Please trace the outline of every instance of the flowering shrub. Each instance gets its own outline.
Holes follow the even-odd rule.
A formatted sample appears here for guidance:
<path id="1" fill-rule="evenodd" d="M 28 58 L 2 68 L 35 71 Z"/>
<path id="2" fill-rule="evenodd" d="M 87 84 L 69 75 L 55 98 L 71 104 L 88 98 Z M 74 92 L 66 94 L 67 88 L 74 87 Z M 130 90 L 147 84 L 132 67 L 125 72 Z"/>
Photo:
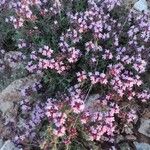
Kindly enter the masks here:
<path id="1" fill-rule="evenodd" d="M 144 88 L 142 78 L 142 74 L 146 72 L 146 68 L 148 61 L 150 37 L 150 29 L 149 14 L 143 13 L 139 14 L 131 11 L 127 12 L 121 5 L 122 2 L 117 0 L 105 0 L 99 1 L 89 0 L 87 7 L 81 11 L 70 11 L 66 12 L 62 9 L 66 8 L 58 1 L 51 4 L 47 1 L 39 1 L 41 0 L 31 1 L 28 0 L 24 1 L 19 1 L 10 3 L 10 8 L 14 10 L 16 15 L 6 18 L 6 22 L 11 22 L 16 30 L 16 35 L 19 36 L 18 41 L 18 48 L 27 50 L 30 55 L 29 61 L 26 69 L 31 73 L 44 73 L 44 86 L 49 89 L 45 92 L 38 92 L 44 96 L 40 97 L 38 101 L 31 101 L 30 97 L 37 88 L 41 88 L 40 84 L 34 85 L 22 91 L 25 98 L 20 104 L 21 112 L 25 116 L 25 122 L 21 130 L 14 140 L 19 144 L 27 145 L 27 143 L 34 142 L 40 143 L 41 148 L 45 149 L 49 148 L 54 149 L 69 148 L 74 142 L 81 138 L 85 141 L 103 142 L 115 143 L 118 135 L 124 132 L 124 128 L 128 125 L 136 123 L 137 117 L 136 108 L 131 108 L 127 103 L 131 104 L 138 103 L 141 105 L 150 99 L 150 95 L 149 90 Z M 90 95 L 96 93 L 100 95 L 88 105 Z M 45 22 L 49 17 L 51 22 Z M 118 13 L 119 11 L 123 14 Z"/>

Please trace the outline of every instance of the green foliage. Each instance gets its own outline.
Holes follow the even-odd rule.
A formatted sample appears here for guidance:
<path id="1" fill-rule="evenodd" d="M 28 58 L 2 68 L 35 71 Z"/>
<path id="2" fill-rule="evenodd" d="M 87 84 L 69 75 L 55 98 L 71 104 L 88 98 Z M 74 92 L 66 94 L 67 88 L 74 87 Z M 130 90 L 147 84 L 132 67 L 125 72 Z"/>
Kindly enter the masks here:
<path id="1" fill-rule="evenodd" d="M 84 11 L 87 7 L 87 0 L 74 0 L 73 3 L 73 10 L 76 12 Z"/>
<path id="2" fill-rule="evenodd" d="M 60 91 L 65 92 L 68 88 L 72 80 L 73 76 L 67 76 L 69 75 L 65 76 L 67 75 L 61 76 L 63 75 L 58 75 L 58 74 L 52 71 L 46 71 L 45 74 L 44 79 L 44 83 L 45 83 L 48 90 L 49 91 L 46 91 L 50 93 L 48 94 L 53 93 L 53 95 L 56 91 Z"/>
<path id="3" fill-rule="evenodd" d="M 12 12 L 8 12 L 7 10 L 0 9 L 0 49 L 5 49 L 7 51 L 11 51 L 16 50 L 15 42 L 16 42 L 14 38 L 13 37 L 15 34 L 15 30 L 16 29 L 12 28 L 12 26 L 5 21 L 6 17 L 12 14 L 10 13 Z"/>

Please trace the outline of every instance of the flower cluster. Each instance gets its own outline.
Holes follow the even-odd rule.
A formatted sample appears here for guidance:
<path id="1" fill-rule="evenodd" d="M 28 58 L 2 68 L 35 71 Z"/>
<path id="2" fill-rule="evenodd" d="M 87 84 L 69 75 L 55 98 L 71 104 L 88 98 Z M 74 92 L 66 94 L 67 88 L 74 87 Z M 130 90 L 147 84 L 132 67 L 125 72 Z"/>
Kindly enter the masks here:
<path id="1" fill-rule="evenodd" d="M 0 52 L 0 70 L 1 72 L 5 72 L 8 67 L 12 68 L 16 68 L 16 69 L 20 67 L 18 64 L 20 64 L 20 62 L 24 62 L 26 58 L 26 57 L 22 52 L 18 51 L 13 52 L 13 51 L 8 52 L 4 52 L 6 51 L 2 49 Z"/>
<path id="2" fill-rule="evenodd" d="M 29 139 L 27 140 L 31 140 L 36 137 L 37 132 L 37 128 L 41 123 L 42 122 L 45 115 L 44 116 L 44 111 L 43 106 L 44 108 L 45 104 L 40 102 L 36 99 L 36 103 L 33 101 L 35 101 L 33 97 L 41 87 L 41 85 L 38 81 L 33 84 L 25 87 L 21 90 L 22 98 L 22 100 L 20 102 L 20 112 L 24 117 L 23 116 L 23 121 L 21 125 L 19 130 L 20 130 L 16 136 L 14 140 L 15 143 L 20 144 L 24 142 L 22 141 Z"/>
<path id="3" fill-rule="evenodd" d="M 45 110 L 46 108 L 46 114 L 50 121 L 51 122 L 53 121 L 55 125 L 55 130 L 54 128 L 53 133 L 54 135 L 59 137 L 64 136 L 66 129 L 64 125 L 67 117 L 66 113 L 59 112 L 59 108 L 60 109 L 56 104 L 52 104 L 52 99 L 49 99 L 48 101 Z"/>
<path id="4" fill-rule="evenodd" d="M 143 90 L 145 91 L 139 92 L 137 93 L 137 97 L 143 102 L 145 102 L 149 100 L 150 98 L 150 94 L 148 90 Z"/>
<path id="5" fill-rule="evenodd" d="M 58 14 L 60 12 L 61 8 L 61 3 L 58 1 L 53 1 L 55 2 L 51 3 L 51 7 L 46 7 L 48 3 L 48 1 L 46 0 L 19 0 L 9 1 L 9 9 L 13 10 L 15 12 L 16 16 L 11 16 L 7 18 L 6 17 L 6 22 L 11 22 L 14 26 L 15 29 L 17 29 L 24 26 L 25 21 L 33 21 L 37 20 L 37 17 L 34 12 L 32 8 L 33 7 L 35 6 L 38 10 L 42 16 L 48 15 L 52 16 Z M 0 3 L 1 5 L 5 3 L 5 1 L 3 1 Z"/>
<path id="6" fill-rule="evenodd" d="M 28 63 L 27 67 L 26 67 L 28 71 L 32 73 L 33 72 L 40 72 L 44 69 L 52 69 L 58 72 L 58 73 L 62 73 L 66 68 L 64 65 L 64 64 L 61 60 L 57 61 L 59 60 L 53 58 L 53 50 L 49 48 L 49 47 L 45 45 L 44 47 L 39 49 L 38 53 L 34 51 L 32 52 L 31 57 L 31 61 L 29 62 Z M 41 58 L 38 57 L 40 54 Z M 37 63 L 34 62 L 36 61 Z"/>
<path id="7" fill-rule="evenodd" d="M 37 133 L 38 126 L 40 125 L 43 120 L 44 116 L 44 111 L 43 109 L 44 105 L 40 103 L 37 103 L 33 108 L 31 112 L 30 110 L 30 114 L 28 119 L 25 119 L 25 123 L 24 121 L 21 127 L 20 126 L 20 131 L 16 136 L 14 139 L 14 142 L 18 144 L 23 144 L 24 141 L 27 140 L 29 141 L 34 139 L 36 137 Z M 28 111 L 28 109 L 25 110 Z"/>
<path id="8" fill-rule="evenodd" d="M 65 135 L 66 137 L 68 134 L 68 139 L 73 139 L 69 137 L 74 133 L 71 134 L 69 129 L 73 127 L 74 127 L 74 130 L 78 130 L 77 124 L 78 120 L 82 125 L 85 132 L 89 137 L 90 140 L 95 140 L 100 141 L 98 140 L 111 141 L 111 143 L 114 139 L 113 138 L 115 131 L 116 125 L 115 118 L 114 116 L 119 114 L 120 110 L 119 107 L 109 95 L 104 98 L 100 97 L 94 101 L 94 103 L 87 107 L 85 107 L 86 101 L 85 95 L 80 94 L 83 93 L 81 87 L 78 85 L 75 86 L 70 88 L 66 97 L 66 98 L 63 97 L 64 101 L 59 101 L 56 99 L 48 99 L 47 103 L 46 104 L 46 113 L 45 113 L 48 118 L 49 122 L 54 124 L 55 126 L 53 130 L 53 135 L 57 136 L 58 137 L 64 137 L 65 143 L 66 141 Z M 129 120 L 132 121 L 136 118 L 135 117 L 132 112 L 130 116 L 129 114 Z M 77 118 L 73 120 L 72 121 L 72 117 Z"/>
<path id="9" fill-rule="evenodd" d="M 27 58 L 26 57 L 22 52 L 18 51 L 17 53 L 13 53 L 13 50 L 12 53 L 7 53 L 4 58 L 4 59 L 8 64 L 12 64 L 9 66 L 13 66 L 15 63 L 23 61 Z"/>
<path id="10" fill-rule="evenodd" d="M 26 46 L 26 44 L 25 40 L 21 39 L 17 40 L 20 41 L 18 43 L 18 47 L 19 49 L 27 47 Z"/>
<path id="11" fill-rule="evenodd" d="M 85 107 L 84 100 L 84 95 L 82 93 L 81 88 L 80 90 L 77 84 L 75 87 L 75 89 L 70 88 L 69 90 L 70 92 L 70 97 L 69 95 L 70 99 L 69 98 L 70 102 L 70 105 L 74 113 L 78 114 L 82 112 L 83 111 Z"/>
<path id="12" fill-rule="evenodd" d="M 133 110 L 131 110 L 127 115 L 127 120 L 128 122 L 132 122 L 132 121 L 137 119 L 137 116 L 135 111 Z"/>
<path id="13" fill-rule="evenodd" d="M 99 105 L 99 107 L 101 110 L 102 111 L 97 111 L 90 113 L 90 115 L 91 119 L 85 124 L 89 123 L 89 125 L 92 121 L 93 125 L 94 126 L 89 126 L 87 129 L 88 134 L 89 132 L 89 137 L 91 141 L 96 140 L 100 141 L 101 140 L 113 142 L 112 140 L 114 135 L 116 126 L 115 121 L 115 114 L 117 115 L 119 113 L 119 109 L 118 105 L 117 105 L 110 100 L 110 105 L 107 101 L 108 98 L 104 99 L 96 100 L 98 101 L 94 104 L 97 105 Z M 96 107 L 98 106 L 94 106 Z"/>
<path id="14" fill-rule="evenodd" d="M 90 79 L 92 84 L 100 83 L 101 84 L 107 84 L 108 81 L 107 80 L 106 74 L 104 73 L 100 73 L 97 71 L 94 73 L 89 73 Z"/>
<path id="15" fill-rule="evenodd" d="M 79 136 L 80 136 L 79 131 L 82 130 L 91 141 L 105 141 L 113 143 L 115 140 L 117 134 L 120 134 L 121 128 L 125 126 L 125 124 L 135 124 L 134 120 L 137 119 L 136 108 L 130 108 L 122 106 L 125 102 L 129 103 L 146 102 L 150 99 L 150 94 L 149 90 L 143 88 L 142 74 L 146 72 L 148 61 L 147 55 L 150 53 L 149 45 L 150 39 L 150 29 L 149 14 L 144 13 L 138 14 L 135 12 L 130 11 L 129 14 L 124 15 L 116 14 L 116 10 L 120 11 L 119 7 L 121 2 L 117 0 L 106 0 L 100 1 L 88 0 L 88 5 L 86 10 L 81 12 L 70 12 L 66 14 L 67 18 L 69 21 L 69 26 L 60 36 L 58 40 L 51 38 L 52 43 L 42 40 L 38 37 L 35 41 L 38 39 L 40 44 L 36 46 L 36 43 L 28 43 L 22 38 L 19 39 L 18 47 L 22 49 L 30 45 L 29 49 L 31 49 L 30 60 L 25 68 L 31 73 L 39 73 L 44 72 L 45 77 L 51 80 L 58 77 L 58 86 L 64 84 L 63 82 L 67 82 L 67 91 L 58 87 L 59 91 L 56 89 L 55 93 L 45 102 L 33 102 L 29 99 L 33 92 L 36 91 L 36 87 L 41 87 L 38 83 L 34 86 L 25 88 L 22 93 L 25 98 L 21 103 L 21 110 L 23 114 L 27 113 L 30 119 L 25 124 L 23 129 L 25 129 L 24 138 L 33 139 L 37 133 L 36 132 L 37 127 L 41 124 L 43 120 L 48 120 L 45 124 L 53 130 L 48 132 L 49 139 L 53 138 L 59 141 L 60 139 L 66 144 L 70 144 L 72 140 Z M 57 0 L 49 10 L 46 6 L 48 2 L 39 0 L 22 2 L 22 0 L 16 3 L 12 3 L 11 7 L 15 9 L 16 13 L 18 14 L 17 18 L 11 15 L 10 19 L 16 28 L 24 26 L 25 20 L 33 21 L 38 20 L 38 17 L 33 14 L 30 6 L 36 5 L 37 9 L 41 11 L 40 15 L 43 17 L 50 13 L 55 15 L 60 12 L 61 4 Z M 99 98 L 89 103 L 88 97 L 95 92 L 99 94 Z M 59 24 L 60 20 L 55 19 L 54 24 Z M 63 31 L 60 24 L 60 30 L 56 30 L 59 32 Z"/>
<path id="16" fill-rule="evenodd" d="M 61 35 L 58 45 L 58 49 L 56 51 L 45 45 L 37 51 L 33 51 L 31 55 L 32 60 L 27 67 L 30 72 L 47 70 L 49 69 L 55 71 L 61 75 L 65 72 L 72 76 L 72 73 L 75 73 L 74 81 L 86 87 L 86 83 L 92 85 L 92 88 L 100 88 L 99 95 L 100 93 L 100 98 L 91 104 L 91 109 L 88 107 L 86 101 L 89 93 L 79 88 L 79 85 L 74 86 L 68 90 L 68 94 L 59 101 L 51 98 L 46 104 L 46 115 L 50 123 L 54 124 L 53 135 L 55 136 L 64 138 L 66 141 L 66 136 L 70 137 L 69 140 L 73 139 L 69 136 L 74 135 L 70 133 L 72 126 L 74 131 L 77 131 L 76 122 L 80 122 L 82 125 L 85 132 L 89 137 L 89 139 L 98 141 L 101 140 L 112 142 L 114 141 L 114 132 L 116 135 L 118 125 L 115 117 L 122 118 L 122 122 L 132 123 L 137 117 L 134 110 L 127 111 L 123 109 L 120 109 L 120 103 L 125 100 L 129 102 L 132 101 L 136 102 L 138 100 L 144 102 L 150 98 L 147 90 L 142 91 L 142 83 L 141 74 L 145 72 L 147 63 L 143 54 L 143 49 L 149 50 L 146 46 L 150 39 L 149 35 L 149 22 L 145 20 L 148 14 L 143 14 L 144 20 L 136 14 L 132 12 L 124 18 L 126 22 L 122 24 L 122 18 L 118 18 L 116 19 L 112 12 L 114 7 L 121 4 L 117 1 L 113 1 L 95 2 L 91 0 L 88 3 L 89 7 L 86 11 L 68 15 L 70 22 L 70 26 L 68 30 Z M 72 117 L 76 117 L 77 119 L 73 121 Z M 70 128 L 66 128 L 68 124 L 70 124 Z M 132 25 L 132 21 L 134 18 L 134 25 Z M 120 117 L 122 113 L 125 117 Z M 127 29 L 123 29 L 125 25 Z M 68 73 L 73 70 L 75 72 Z M 138 93 L 140 89 L 141 93 Z M 107 3 L 107 8 L 105 7 Z"/>

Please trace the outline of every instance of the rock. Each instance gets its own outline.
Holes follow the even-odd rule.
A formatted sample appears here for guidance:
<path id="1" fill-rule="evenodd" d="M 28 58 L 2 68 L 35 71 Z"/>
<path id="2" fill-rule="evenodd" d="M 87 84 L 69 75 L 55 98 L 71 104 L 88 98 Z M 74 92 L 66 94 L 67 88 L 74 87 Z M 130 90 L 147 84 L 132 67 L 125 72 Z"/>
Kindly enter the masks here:
<path id="1" fill-rule="evenodd" d="M 141 124 L 139 130 L 138 128 L 138 132 L 146 136 L 150 137 L 150 119 L 146 120 L 145 119 L 141 119 Z"/>
<path id="2" fill-rule="evenodd" d="M 30 75 L 30 76 L 16 80 L 13 82 L 0 93 L 0 138 L 12 138 L 17 131 L 13 130 L 17 128 L 17 122 L 19 122 L 18 112 L 18 105 L 19 101 L 23 98 L 21 93 L 21 89 L 27 86 L 30 86 L 37 82 L 41 80 L 42 75 Z"/>
<path id="3" fill-rule="evenodd" d="M 149 143 L 150 142 L 149 137 L 146 136 L 138 132 L 137 135 L 137 140 L 141 142 L 139 143 Z M 136 140 L 135 139 L 135 141 L 136 141 Z"/>
<path id="4" fill-rule="evenodd" d="M 135 3 L 133 7 L 135 7 L 133 8 L 139 11 L 144 11 L 148 12 L 148 4 L 146 0 L 139 0 L 139 1 Z"/>
<path id="5" fill-rule="evenodd" d="M 10 101 L 5 101 L 1 103 L 0 107 L 0 111 L 3 113 L 7 112 L 7 109 L 8 111 L 11 107 L 12 109 L 14 105 L 13 104 L 13 100 L 12 102 Z"/>
<path id="6" fill-rule="evenodd" d="M 123 2 L 125 6 L 127 9 L 131 9 L 133 6 L 138 0 L 123 0 Z"/>
<path id="7" fill-rule="evenodd" d="M 90 96 L 89 97 L 86 101 L 86 108 L 89 109 L 89 107 L 92 107 L 94 102 L 101 96 L 98 94 L 94 94 Z"/>
<path id="8" fill-rule="evenodd" d="M 4 144 L 3 140 L 0 139 L 0 150 L 3 145 Z"/>
<path id="9" fill-rule="evenodd" d="M 150 11 L 150 1 L 148 1 L 148 8 Z"/>
<path id="10" fill-rule="evenodd" d="M 136 150 L 150 150 L 150 145 L 145 143 L 142 143 L 134 142 L 134 144 L 136 148 Z"/>
<path id="11" fill-rule="evenodd" d="M 8 52 L 4 52 L 2 56 L 0 56 L 0 66 L 3 66 L 0 69 L 1 70 L 0 73 L 0 91 L 1 91 L 9 85 L 9 84 L 17 79 L 22 78 L 26 76 L 27 76 L 27 69 L 26 71 L 25 67 L 27 63 L 27 60 L 25 59 L 25 55 L 23 55 L 23 53 L 19 51 L 10 51 Z"/>
<path id="12" fill-rule="evenodd" d="M 150 110 L 149 112 L 150 108 L 149 106 L 148 108 L 144 109 L 142 116 L 143 119 L 150 119 Z"/>
<path id="13" fill-rule="evenodd" d="M 0 150 L 22 150 L 16 147 L 15 146 L 9 139 L 8 141 L 6 141 Z"/>
<path id="14" fill-rule="evenodd" d="M 0 93 L 0 111 L 4 114 L 13 108 L 14 104 L 14 102 L 18 102 L 22 98 L 21 91 L 20 91 L 23 87 L 32 85 L 33 84 L 37 82 L 41 77 L 37 75 L 32 75 L 30 76 L 16 80 L 13 82 Z"/>

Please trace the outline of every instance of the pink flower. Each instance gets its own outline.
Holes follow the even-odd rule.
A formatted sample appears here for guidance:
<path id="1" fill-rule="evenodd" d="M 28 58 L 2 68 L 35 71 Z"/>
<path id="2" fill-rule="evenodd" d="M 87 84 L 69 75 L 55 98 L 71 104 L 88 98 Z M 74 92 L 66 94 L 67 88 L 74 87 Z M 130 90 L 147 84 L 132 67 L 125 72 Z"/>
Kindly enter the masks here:
<path id="1" fill-rule="evenodd" d="M 47 46 L 45 44 L 44 47 L 39 49 L 39 52 L 44 56 L 48 56 L 46 57 L 51 58 L 51 56 L 53 52 L 54 51 Z"/>
<path id="2" fill-rule="evenodd" d="M 65 135 L 66 128 L 63 126 L 61 126 L 53 130 L 53 134 L 58 137 L 61 137 Z"/>
<path id="3" fill-rule="evenodd" d="M 71 102 L 71 107 L 73 111 L 73 112 L 78 114 L 83 111 L 85 107 L 84 102 L 83 100 L 79 99 L 73 99 Z"/>
<path id="4" fill-rule="evenodd" d="M 127 115 L 127 119 L 128 123 L 131 122 L 133 122 L 136 118 L 137 120 L 137 116 L 135 111 L 133 110 L 131 110 Z"/>
<path id="5" fill-rule="evenodd" d="M 85 71 L 80 72 L 76 73 L 78 78 L 78 82 L 81 82 L 87 79 L 87 76 Z"/>
<path id="6" fill-rule="evenodd" d="M 111 60 L 113 57 L 112 53 L 108 50 L 105 50 L 104 54 L 102 56 L 103 59 L 106 60 Z"/>
<path id="7" fill-rule="evenodd" d="M 59 127 L 64 124 L 65 124 L 65 123 L 67 116 L 65 113 L 57 112 L 53 114 L 53 120 L 56 126 Z"/>
<path id="8" fill-rule="evenodd" d="M 83 113 L 80 118 L 80 120 L 82 124 L 86 124 L 88 122 L 90 115 L 90 113 L 88 112 L 83 112 Z"/>

